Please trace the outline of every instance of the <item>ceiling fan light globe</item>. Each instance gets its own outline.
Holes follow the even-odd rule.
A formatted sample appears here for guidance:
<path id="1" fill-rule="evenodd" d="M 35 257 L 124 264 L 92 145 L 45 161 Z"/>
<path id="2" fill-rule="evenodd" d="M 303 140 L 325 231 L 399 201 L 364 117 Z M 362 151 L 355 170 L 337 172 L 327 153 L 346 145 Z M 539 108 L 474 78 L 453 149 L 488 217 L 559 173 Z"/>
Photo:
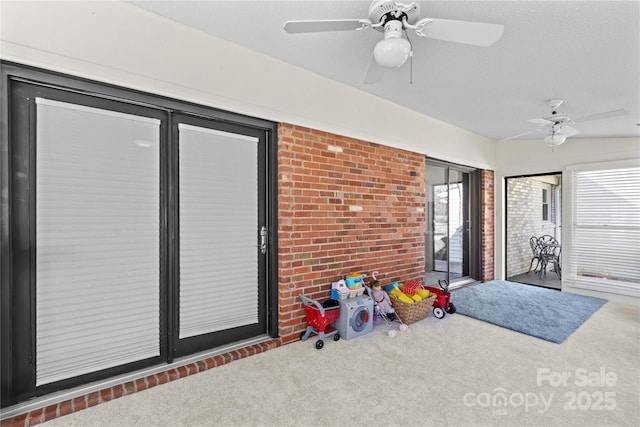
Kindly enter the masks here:
<path id="1" fill-rule="evenodd" d="M 566 140 L 566 136 L 555 134 L 548 136 L 544 138 L 544 141 L 550 146 L 557 146 L 565 142 Z"/>
<path id="2" fill-rule="evenodd" d="M 386 68 L 397 68 L 403 65 L 407 60 L 411 51 L 410 43 L 405 39 L 400 37 L 398 38 L 387 38 L 378 42 L 374 49 L 374 58 L 379 65 Z"/>

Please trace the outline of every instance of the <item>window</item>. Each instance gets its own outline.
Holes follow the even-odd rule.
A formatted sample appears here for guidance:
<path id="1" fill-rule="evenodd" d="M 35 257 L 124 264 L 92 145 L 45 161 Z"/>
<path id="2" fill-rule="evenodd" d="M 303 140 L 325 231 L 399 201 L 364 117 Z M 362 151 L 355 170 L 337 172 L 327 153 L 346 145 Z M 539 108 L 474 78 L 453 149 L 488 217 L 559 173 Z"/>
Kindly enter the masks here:
<path id="1" fill-rule="evenodd" d="M 569 258 L 569 277 L 571 286 L 635 295 L 640 295 L 640 218 L 640 160 L 627 161 L 569 167 L 571 200 L 569 216 L 571 220 Z"/>
<path id="2" fill-rule="evenodd" d="M 549 192 L 548 189 L 542 189 L 542 220 L 545 221 L 549 221 L 549 205 L 550 207 L 548 196 Z"/>

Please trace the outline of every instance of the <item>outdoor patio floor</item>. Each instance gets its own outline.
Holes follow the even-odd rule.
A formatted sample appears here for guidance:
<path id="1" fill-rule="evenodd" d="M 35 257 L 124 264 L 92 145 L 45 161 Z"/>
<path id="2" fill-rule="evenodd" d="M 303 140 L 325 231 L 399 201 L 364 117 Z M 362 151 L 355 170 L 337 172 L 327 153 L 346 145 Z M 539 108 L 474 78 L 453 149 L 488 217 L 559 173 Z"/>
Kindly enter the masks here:
<path id="1" fill-rule="evenodd" d="M 553 271 L 548 271 L 546 275 L 544 275 L 540 279 L 540 275 L 532 271 L 532 272 L 509 277 L 508 276 L 507 280 L 514 282 L 529 284 L 549 288 L 561 290 L 561 281 Z"/>

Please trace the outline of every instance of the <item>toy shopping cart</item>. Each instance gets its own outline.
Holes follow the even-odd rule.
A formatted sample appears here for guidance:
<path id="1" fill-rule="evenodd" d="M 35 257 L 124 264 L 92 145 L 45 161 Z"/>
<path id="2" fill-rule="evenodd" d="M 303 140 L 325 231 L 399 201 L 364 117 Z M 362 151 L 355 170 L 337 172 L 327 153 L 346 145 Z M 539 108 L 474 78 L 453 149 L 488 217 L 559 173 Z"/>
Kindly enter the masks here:
<path id="1" fill-rule="evenodd" d="M 319 350 L 323 348 L 325 339 L 333 336 L 334 341 L 340 340 L 339 331 L 330 325 L 338 319 L 340 314 L 340 306 L 328 308 L 323 307 L 320 303 L 301 294 L 299 296 L 304 304 L 307 326 L 306 331 L 301 332 L 300 339 L 305 342 L 313 333 L 317 334 L 319 338 L 315 343 L 315 347 Z"/>

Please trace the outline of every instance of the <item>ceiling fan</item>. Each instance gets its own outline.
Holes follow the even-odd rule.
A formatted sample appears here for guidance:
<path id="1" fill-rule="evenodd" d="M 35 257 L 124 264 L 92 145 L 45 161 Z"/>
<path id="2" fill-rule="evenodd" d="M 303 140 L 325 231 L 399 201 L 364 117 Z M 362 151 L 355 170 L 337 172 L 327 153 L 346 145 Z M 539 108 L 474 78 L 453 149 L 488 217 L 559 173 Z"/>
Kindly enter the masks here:
<path id="1" fill-rule="evenodd" d="M 564 100 L 551 99 L 546 102 L 551 109 L 551 114 L 547 116 L 527 120 L 528 122 L 540 125 L 537 129 L 500 140 L 501 142 L 521 137 L 530 134 L 544 131 L 546 135 L 543 140 L 549 145 L 554 147 L 565 142 L 568 137 L 574 136 L 580 133 L 580 131 L 568 125 L 572 124 L 626 115 L 628 111 L 624 109 L 618 109 L 586 116 L 573 120 L 565 113 L 558 113 L 557 108 L 563 104 Z"/>
<path id="2" fill-rule="evenodd" d="M 304 33 L 353 30 L 358 31 L 372 28 L 384 33 L 384 39 L 379 41 L 375 47 L 364 79 L 364 83 L 374 83 L 382 79 L 385 68 L 400 68 L 409 58 L 412 62 L 413 51 L 412 45 L 408 37 L 407 30 L 414 30 L 418 36 L 441 40 L 486 47 L 491 45 L 501 38 L 504 29 L 504 25 L 431 18 L 419 18 L 420 10 L 418 2 L 404 3 L 386 0 L 373 0 L 369 8 L 368 19 L 342 19 L 289 21 L 285 23 L 284 30 L 288 33 Z"/>

